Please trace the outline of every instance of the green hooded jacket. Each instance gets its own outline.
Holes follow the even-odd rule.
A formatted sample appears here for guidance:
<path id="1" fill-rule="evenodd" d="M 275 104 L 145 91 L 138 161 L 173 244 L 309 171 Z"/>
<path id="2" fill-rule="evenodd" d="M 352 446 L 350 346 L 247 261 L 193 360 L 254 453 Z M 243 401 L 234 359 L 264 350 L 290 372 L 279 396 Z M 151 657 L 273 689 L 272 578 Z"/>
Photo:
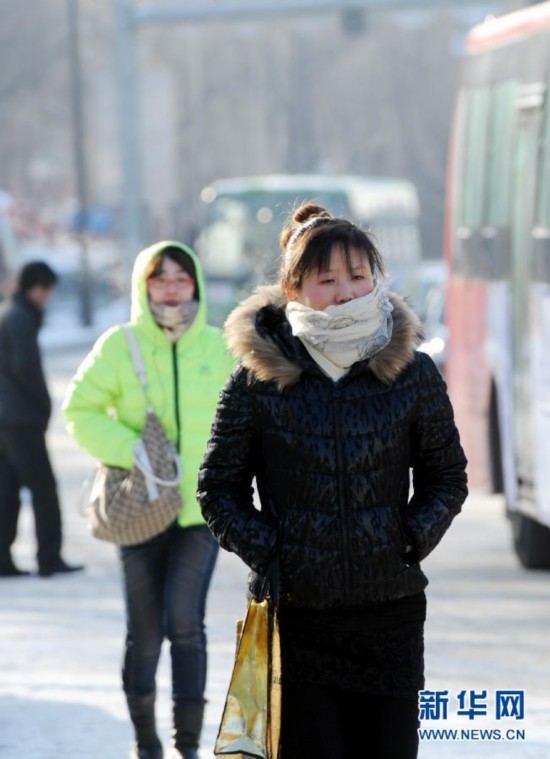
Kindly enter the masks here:
<path id="1" fill-rule="evenodd" d="M 205 452 L 210 430 L 220 391 L 235 363 L 227 352 L 222 331 L 206 323 L 206 296 L 203 276 L 199 261 L 192 250 L 177 242 L 163 241 L 144 249 L 136 259 L 132 275 L 131 314 L 130 324 L 135 330 L 146 367 L 149 399 L 171 440 L 178 443 L 183 469 L 181 488 L 184 505 L 177 521 L 183 527 L 204 523 L 196 498 L 198 469 Z M 133 449 L 145 422 L 146 404 L 141 385 L 134 370 L 130 350 L 122 326 L 118 324 L 101 336 L 71 381 L 63 407 L 68 429 L 82 448 L 104 464 L 131 469 L 134 457 Z M 173 345 L 151 315 L 144 274 L 152 259 L 169 246 L 178 247 L 190 256 L 196 268 L 199 306 L 193 324 Z"/>

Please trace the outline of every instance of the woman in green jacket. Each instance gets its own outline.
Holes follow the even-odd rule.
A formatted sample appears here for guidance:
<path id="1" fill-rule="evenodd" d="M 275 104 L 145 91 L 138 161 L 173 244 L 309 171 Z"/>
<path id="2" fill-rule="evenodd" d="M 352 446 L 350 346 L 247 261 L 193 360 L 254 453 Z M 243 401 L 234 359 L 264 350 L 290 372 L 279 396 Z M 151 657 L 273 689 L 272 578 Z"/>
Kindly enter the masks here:
<path id="1" fill-rule="evenodd" d="M 156 731 L 154 712 L 156 671 L 164 637 L 171 643 L 173 715 L 172 746 L 174 759 L 196 759 L 203 717 L 206 676 L 206 642 L 204 624 L 206 597 L 218 549 L 203 519 L 195 497 L 198 468 L 204 453 L 220 390 L 233 367 L 220 330 L 207 324 L 204 281 L 199 262 L 192 250 L 176 242 L 160 242 L 142 251 L 136 259 L 132 276 L 131 326 L 135 331 L 146 368 L 149 398 L 170 439 L 178 445 L 183 471 L 181 486 L 183 507 L 175 523 L 163 533 L 140 545 L 120 547 L 126 607 L 127 631 L 122 680 L 135 735 L 134 759 L 162 759 L 162 747 Z M 133 466 L 134 448 L 145 422 L 146 406 L 141 385 L 134 369 L 127 339 L 120 325 L 104 333 L 77 372 L 70 385 L 64 407 L 69 430 L 83 449 L 105 464 L 129 469 Z"/>

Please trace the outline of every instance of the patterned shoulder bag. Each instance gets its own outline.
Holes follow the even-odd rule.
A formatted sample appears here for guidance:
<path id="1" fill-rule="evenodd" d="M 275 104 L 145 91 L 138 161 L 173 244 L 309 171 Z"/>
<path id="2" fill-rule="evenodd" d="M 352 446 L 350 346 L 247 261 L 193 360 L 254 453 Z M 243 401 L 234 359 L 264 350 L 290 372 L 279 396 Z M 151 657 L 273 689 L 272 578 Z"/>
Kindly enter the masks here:
<path id="1" fill-rule="evenodd" d="M 179 485 L 182 474 L 181 461 L 175 445 L 168 438 L 162 424 L 153 410 L 148 397 L 146 370 L 135 332 L 128 325 L 124 330 L 130 348 L 135 371 L 139 378 L 147 404 L 146 421 L 140 438 L 134 446 L 135 460 L 131 470 L 99 464 L 94 479 L 86 512 L 92 535 L 98 539 L 121 545 L 132 545 L 144 542 L 167 529 L 176 518 L 182 507 L 182 500 Z"/>

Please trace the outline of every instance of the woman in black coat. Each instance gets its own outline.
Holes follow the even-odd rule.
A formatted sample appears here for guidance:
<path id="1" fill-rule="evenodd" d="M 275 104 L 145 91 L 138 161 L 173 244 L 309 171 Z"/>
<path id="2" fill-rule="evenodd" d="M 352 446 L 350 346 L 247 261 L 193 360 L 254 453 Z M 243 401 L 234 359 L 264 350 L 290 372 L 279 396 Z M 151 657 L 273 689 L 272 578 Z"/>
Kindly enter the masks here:
<path id="1" fill-rule="evenodd" d="M 279 285 L 261 289 L 232 313 L 226 325 L 229 346 L 241 362 L 223 391 L 199 479 L 199 498 L 206 521 L 222 547 L 239 555 L 252 570 L 252 593 L 277 555 L 280 566 L 280 622 L 282 657 L 282 759 L 311 757 L 337 759 L 369 755 L 373 746 L 383 746 L 383 759 L 414 759 L 418 750 L 418 691 L 424 687 L 423 642 L 427 580 L 419 564 L 441 539 L 467 496 L 465 460 L 444 383 L 429 356 L 416 351 L 420 341 L 420 321 L 403 299 L 387 291 L 381 257 L 368 234 L 345 219 L 334 218 L 322 207 L 307 205 L 298 209 L 280 237 L 283 255 Z M 255 477 L 262 510 L 254 507 L 252 481 Z"/>

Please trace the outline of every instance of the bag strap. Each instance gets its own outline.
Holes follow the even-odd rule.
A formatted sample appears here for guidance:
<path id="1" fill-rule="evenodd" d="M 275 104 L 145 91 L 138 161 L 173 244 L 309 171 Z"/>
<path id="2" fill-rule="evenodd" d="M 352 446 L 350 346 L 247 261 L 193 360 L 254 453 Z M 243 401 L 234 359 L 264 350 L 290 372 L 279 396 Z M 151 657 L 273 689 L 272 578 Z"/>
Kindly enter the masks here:
<path id="1" fill-rule="evenodd" d="M 122 328 L 125 334 L 131 353 L 134 369 L 140 381 L 148 406 L 150 407 L 150 403 L 148 393 L 147 376 L 142 353 L 134 330 L 128 325 L 123 325 Z"/>
<path id="2" fill-rule="evenodd" d="M 174 446 L 173 456 L 175 471 L 174 479 L 168 480 L 159 478 L 155 473 L 151 465 L 146 447 L 141 439 L 134 444 L 135 458 L 134 463 L 144 476 L 150 500 L 156 500 L 159 496 L 157 486 L 174 487 L 178 485 L 182 476 L 181 460 Z M 148 412 L 153 410 L 148 394 L 147 375 L 142 353 L 135 332 L 130 325 L 122 325 L 130 350 L 134 369 L 140 381 L 145 398 Z"/>

